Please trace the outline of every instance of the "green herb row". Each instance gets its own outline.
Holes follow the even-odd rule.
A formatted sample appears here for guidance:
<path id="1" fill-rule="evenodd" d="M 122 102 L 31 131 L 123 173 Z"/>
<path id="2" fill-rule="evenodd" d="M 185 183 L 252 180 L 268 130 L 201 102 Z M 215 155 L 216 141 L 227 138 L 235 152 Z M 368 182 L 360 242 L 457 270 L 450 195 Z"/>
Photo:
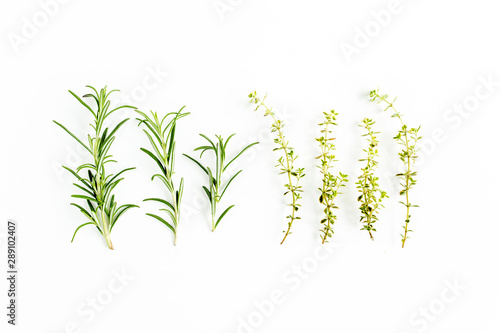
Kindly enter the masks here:
<path id="1" fill-rule="evenodd" d="M 84 202 L 72 203 L 85 217 L 87 221 L 79 226 L 73 234 L 72 242 L 80 228 L 93 224 L 104 238 L 109 248 L 113 249 L 110 233 L 118 220 L 127 210 L 140 207 L 134 204 L 118 205 L 115 196 L 115 187 L 124 179 L 123 174 L 135 168 L 126 168 L 115 174 L 108 173 L 106 167 L 108 163 L 118 163 L 109 152 L 118 131 L 129 118 L 120 121 L 111 130 L 103 124 L 112 113 L 121 109 L 132 109 L 138 114 L 137 120 L 149 142 L 149 148 L 139 148 L 158 166 L 158 172 L 151 176 L 151 180 L 159 179 L 166 190 L 164 196 L 147 198 L 143 201 L 152 201 L 161 205 L 158 214 L 145 213 L 165 225 L 172 232 L 174 245 L 176 245 L 181 214 L 181 206 L 184 189 L 184 176 L 174 182 L 177 121 L 189 115 L 184 109 L 161 116 L 152 111 L 148 114 L 126 104 L 110 110 L 109 96 L 117 90 L 107 91 L 106 87 L 99 91 L 88 85 L 91 92 L 80 97 L 69 91 L 93 117 L 92 130 L 83 141 L 59 122 L 54 121 L 88 152 L 89 161 L 74 169 L 64 166 L 77 180 L 74 185 L 81 192 L 71 196 Z M 228 144 L 234 133 L 226 139 L 219 135 L 213 140 L 204 134 L 199 134 L 207 142 L 193 150 L 200 152 L 199 160 L 187 154 L 182 155 L 196 164 L 207 177 L 207 184 L 201 187 L 210 204 L 211 216 L 211 230 L 215 230 L 234 205 L 229 205 L 218 215 L 218 207 L 229 186 L 242 171 L 242 169 L 227 177 L 228 167 L 257 142 L 246 145 L 231 159 L 226 154 Z M 324 119 L 319 125 L 321 134 L 316 140 L 319 145 L 318 167 L 322 176 L 322 182 L 319 188 L 319 203 L 322 209 L 320 236 L 323 244 L 333 237 L 335 224 L 337 220 L 334 210 L 339 209 L 336 203 L 339 194 L 348 181 L 348 175 L 341 172 L 332 172 L 336 161 L 333 130 L 338 114 L 333 110 L 323 113 Z M 275 134 L 274 143 L 278 146 L 272 150 L 281 152 L 276 166 L 286 179 L 284 196 L 289 197 L 290 214 L 286 217 L 287 221 L 282 244 L 292 232 L 293 222 L 300 219 L 298 215 L 303 192 L 302 180 L 305 176 L 305 169 L 296 166 L 298 156 L 284 135 L 285 124 L 266 103 L 266 96 L 261 99 L 255 91 L 248 95 L 250 102 L 256 105 L 255 111 L 261 109 L 272 119 L 271 132 Z M 363 150 L 365 157 L 358 160 L 365 163 L 356 183 L 359 194 L 358 199 L 361 216 L 362 230 L 366 230 L 372 240 L 382 203 L 389 196 L 380 187 L 376 173 L 379 142 L 377 136 L 380 132 L 374 131 L 375 121 L 365 117 L 360 125 L 366 131 L 362 136 L 367 138 L 367 147 Z M 418 141 L 422 139 L 418 134 L 419 128 L 409 128 L 403 121 L 402 115 L 395 108 L 386 95 L 380 95 L 377 89 L 369 93 L 373 101 L 387 105 L 384 111 L 391 109 L 394 117 L 399 119 L 402 127 L 393 139 L 403 148 L 398 154 L 404 170 L 394 176 L 402 180 L 400 194 L 406 201 L 400 201 L 406 208 L 402 237 L 402 248 L 409 237 L 410 208 L 419 206 L 409 203 L 409 193 L 416 183 L 414 165 L 417 158 Z M 204 165 L 201 159 L 206 151 L 213 153 L 215 165 Z M 95 105 L 94 109 L 90 106 L 91 102 Z"/>

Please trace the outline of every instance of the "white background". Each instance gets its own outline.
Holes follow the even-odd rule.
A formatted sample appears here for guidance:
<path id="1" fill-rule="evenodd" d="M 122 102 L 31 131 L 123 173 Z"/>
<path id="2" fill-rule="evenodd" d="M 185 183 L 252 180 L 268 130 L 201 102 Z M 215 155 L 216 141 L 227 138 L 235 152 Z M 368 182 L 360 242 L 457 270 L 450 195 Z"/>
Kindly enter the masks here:
<path id="1" fill-rule="evenodd" d="M 498 31 L 498 8 L 493 1 L 400 1 L 395 11 L 389 1 L 242 1 L 71 1 L 44 9 L 51 12 L 49 19 L 39 1 L 2 2 L 0 10 L 2 55 L 1 74 L 0 207 L 2 258 L 5 258 L 5 224 L 8 217 L 19 221 L 19 290 L 18 327 L 6 325 L 6 280 L 1 278 L 2 332 L 84 332 L 408 332 L 499 332 L 498 235 L 498 114 L 500 86 Z M 162 186 L 149 180 L 156 167 L 139 149 L 148 145 L 131 112 L 116 114 L 109 120 L 114 123 L 127 116 L 132 118 L 120 131 L 112 150 L 121 167 L 137 166 L 115 190 L 120 203 L 139 203 L 142 207 L 126 213 L 111 235 L 116 250 L 110 251 L 94 227 L 81 229 L 73 244 L 69 243 L 75 228 L 86 220 L 70 205 L 73 177 L 59 168 L 86 159 L 75 142 L 51 121 L 56 119 L 80 135 L 89 130 L 90 115 L 66 90 L 87 94 L 86 85 L 122 89 L 113 97 L 116 103 L 128 98 L 140 109 L 171 113 L 186 104 L 191 115 L 178 123 L 177 177 L 185 177 L 184 210 L 176 248 L 168 228 L 144 215 L 158 207 L 141 199 L 162 194 Z M 203 142 L 198 133 L 229 135 L 236 131 L 230 152 L 258 139 L 262 143 L 239 160 L 244 171 L 233 184 L 221 205 L 237 204 L 213 234 L 209 228 L 209 208 L 200 188 L 206 179 L 197 167 L 181 156 Z M 421 125 L 425 139 L 418 170 L 418 184 L 411 193 L 412 201 L 422 207 L 412 212 L 412 237 L 402 251 L 399 234 L 404 218 L 404 207 L 398 203 L 397 148 L 392 139 L 399 124 L 368 98 L 368 92 L 376 88 L 398 98 L 397 105 L 411 126 Z M 286 134 L 299 157 L 296 165 L 306 167 L 305 196 L 300 216 L 284 246 L 279 244 L 286 221 L 288 199 L 282 196 L 284 180 L 273 167 L 278 157 L 269 133 L 269 121 L 248 104 L 248 92 L 269 93 L 268 101 L 286 122 Z M 316 199 L 321 178 L 314 159 L 319 150 L 314 139 L 318 135 L 322 112 L 334 108 L 338 113 L 336 169 L 349 174 L 350 181 L 338 201 L 340 209 L 329 253 L 319 244 L 321 209 Z M 358 122 L 366 116 L 376 119 L 381 134 L 380 181 L 391 197 L 380 215 L 374 242 L 360 228 L 355 185 L 364 146 Z M 394 12 L 380 25 L 373 15 L 390 9 Z M 359 52 L 347 58 L 340 48 L 350 43 Z M 121 282 L 114 277 L 124 273 L 131 278 Z M 278 304 L 270 305 L 271 295 L 279 295 Z M 359 31 L 367 29 L 370 36 L 363 39 Z"/>

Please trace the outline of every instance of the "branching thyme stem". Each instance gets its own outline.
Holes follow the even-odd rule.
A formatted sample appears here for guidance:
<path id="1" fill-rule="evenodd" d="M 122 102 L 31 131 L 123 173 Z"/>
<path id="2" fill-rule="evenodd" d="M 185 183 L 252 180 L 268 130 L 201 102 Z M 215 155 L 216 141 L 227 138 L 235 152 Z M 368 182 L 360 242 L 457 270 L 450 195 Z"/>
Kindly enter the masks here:
<path id="1" fill-rule="evenodd" d="M 362 194 L 358 197 L 358 201 L 361 202 L 360 209 L 362 215 L 360 221 L 364 224 L 362 230 L 367 230 L 371 239 L 374 239 L 372 232 L 377 230 L 372 225 L 379 220 L 378 219 L 377 215 L 379 207 L 384 207 L 381 203 L 384 198 L 388 197 L 386 192 L 381 190 L 378 183 L 379 178 L 374 175 L 374 171 L 378 164 L 376 160 L 378 153 L 377 147 L 378 145 L 378 141 L 376 135 L 380 132 L 373 132 L 372 127 L 376 122 L 367 118 L 363 118 L 361 127 L 364 127 L 367 133 L 363 135 L 368 137 L 369 148 L 362 150 L 367 153 L 366 159 L 360 159 L 360 161 L 366 161 L 366 166 L 362 170 L 363 174 L 358 177 L 357 185 L 358 191 Z"/>
<path id="2" fill-rule="evenodd" d="M 318 201 L 325 206 L 324 211 L 325 217 L 320 221 L 323 225 L 321 240 L 323 244 L 328 241 L 327 239 L 333 236 L 333 225 L 337 218 L 332 211 L 334 209 L 338 209 L 334 202 L 335 198 L 339 194 L 340 187 L 345 186 L 344 182 L 347 182 L 347 175 L 343 174 L 340 172 L 338 176 L 334 176 L 330 173 L 330 169 L 332 162 L 336 161 L 333 152 L 335 149 L 334 138 L 330 138 L 329 135 L 331 132 L 328 125 L 338 125 L 335 123 L 337 114 L 333 109 L 329 112 L 324 112 L 325 122 L 318 124 L 325 127 L 320 132 L 324 134 L 316 139 L 319 143 L 322 154 L 316 158 L 320 160 L 320 164 L 318 167 L 323 175 L 322 186 L 320 189 L 321 194 Z"/>
<path id="3" fill-rule="evenodd" d="M 282 245 L 291 232 L 292 225 L 294 221 L 300 219 L 300 217 L 295 215 L 301 205 L 297 202 L 301 199 L 302 186 L 299 185 L 300 179 L 304 177 L 304 168 L 294 168 L 293 162 L 294 163 L 298 156 L 294 155 L 293 148 L 289 146 L 289 143 L 286 139 L 283 132 L 284 123 L 276 117 L 272 109 L 266 106 L 265 101 L 267 94 L 262 100 L 258 97 L 256 92 L 253 92 L 248 95 L 251 103 L 257 104 L 255 111 L 261 107 L 264 107 L 264 116 L 271 116 L 273 123 L 271 126 L 271 132 L 277 132 L 274 142 L 280 147 L 275 148 L 274 151 L 283 150 L 284 159 L 282 155 L 278 160 L 277 167 L 280 167 L 280 174 L 287 174 L 288 183 L 284 185 L 287 190 L 284 194 L 286 196 L 289 192 L 292 197 L 292 203 L 288 206 L 292 206 L 292 210 L 291 214 L 287 216 L 289 220 L 287 229 L 284 231 L 285 235 L 281 242 Z"/>
<path id="4" fill-rule="evenodd" d="M 413 231 L 407 228 L 411 218 L 410 211 L 410 207 L 419 207 L 410 203 L 409 198 L 409 191 L 416 183 L 416 172 L 412 170 L 417 156 L 416 154 L 418 150 L 416 147 L 417 143 L 422 137 L 418 137 L 418 132 L 421 127 L 408 129 L 402 118 L 403 115 L 396 110 L 393 103 L 396 101 L 396 97 L 391 103 L 388 99 L 388 95 L 380 95 L 378 89 L 370 92 L 370 97 L 372 97 L 372 101 L 376 101 L 378 103 L 384 102 L 387 106 L 384 110 L 392 109 L 393 113 L 391 117 L 398 118 L 402 126 L 398 133 L 394 138 L 403 148 L 399 155 L 400 160 L 403 162 L 405 172 L 395 175 L 403 180 L 402 189 L 399 194 L 405 196 L 405 202 L 401 202 L 406 208 L 406 215 L 404 227 L 404 234 L 401 234 L 402 238 L 402 247 L 404 248 L 407 239 L 410 238 L 408 233 Z"/>

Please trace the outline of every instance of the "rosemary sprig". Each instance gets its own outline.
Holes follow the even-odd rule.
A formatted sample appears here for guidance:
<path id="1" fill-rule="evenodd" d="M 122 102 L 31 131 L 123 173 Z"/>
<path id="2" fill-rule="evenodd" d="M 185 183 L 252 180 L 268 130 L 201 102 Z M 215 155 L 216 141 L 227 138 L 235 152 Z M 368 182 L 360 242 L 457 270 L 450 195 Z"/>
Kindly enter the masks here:
<path id="1" fill-rule="evenodd" d="M 70 203 L 79 209 L 88 221 L 78 227 L 75 231 L 71 243 L 79 229 L 87 225 L 94 225 L 104 237 L 109 248 L 114 249 L 109 235 L 118 220 L 128 209 L 139 206 L 131 204 L 118 206 L 113 193 L 114 188 L 125 178 L 119 178 L 121 174 L 134 168 L 124 169 L 117 173 L 107 175 L 105 167 L 107 163 L 115 162 L 109 152 L 111 146 L 115 139 L 115 135 L 118 130 L 128 119 L 124 119 L 111 130 L 104 128 L 104 122 L 109 115 L 118 110 L 126 108 L 135 109 L 135 107 L 124 105 L 109 110 L 110 104 L 109 98 L 110 94 L 119 90 L 112 90 L 107 92 L 105 87 L 98 92 L 94 87 L 88 86 L 94 93 L 86 94 L 82 98 L 92 98 L 97 103 L 97 108 L 93 109 L 73 92 L 69 91 L 94 117 L 94 123 L 89 125 L 94 129 L 93 135 L 88 134 L 86 144 L 60 123 L 53 121 L 63 129 L 79 143 L 92 157 L 92 162 L 83 164 L 73 170 L 65 166 L 62 166 L 76 177 L 79 183 L 73 183 L 84 194 L 76 194 L 71 197 L 85 200 L 88 209 L 74 203 Z M 83 176 L 79 174 L 83 169 L 88 171 Z"/>
<path id="2" fill-rule="evenodd" d="M 378 164 L 376 160 L 378 153 L 377 147 L 379 143 L 376 136 L 379 132 L 373 132 L 372 127 L 376 122 L 367 118 L 363 118 L 361 127 L 365 128 L 367 133 L 362 135 L 368 137 L 368 149 L 362 149 L 367 155 L 366 159 L 361 159 L 358 161 L 366 161 L 366 166 L 360 170 L 362 170 L 362 174 L 358 177 L 358 181 L 356 182 L 358 190 L 361 194 L 357 199 L 361 204 L 359 208 L 361 212 L 361 217 L 360 222 L 364 224 L 362 230 L 367 230 L 372 240 L 374 239 L 372 232 L 376 231 L 373 224 L 379 220 L 377 216 L 379 207 L 384 207 L 382 204 L 383 199 L 388 197 L 387 193 L 381 190 L 378 183 L 379 178 L 375 176 L 374 171 Z"/>
<path id="3" fill-rule="evenodd" d="M 417 142 L 423 138 L 417 135 L 421 127 L 415 128 L 409 128 L 404 122 L 402 118 L 403 115 L 396 110 L 393 104 L 396 100 L 397 96 L 391 103 L 388 99 L 388 95 L 380 95 L 378 89 L 370 91 L 370 98 L 378 103 L 384 102 L 387 106 L 384 110 L 392 109 L 393 113 L 390 117 L 399 118 L 402 127 L 394 138 L 398 144 L 402 145 L 402 149 L 398 154 L 400 159 L 403 163 L 404 168 L 404 172 L 396 175 L 398 177 L 402 180 L 400 195 L 405 195 L 405 202 L 400 201 L 406 208 L 406 215 L 404 227 L 404 234 L 400 234 L 402 238 L 402 247 L 404 248 L 406 240 L 410 238 L 408 233 L 413 231 L 407 228 L 411 218 L 410 211 L 410 207 L 420 207 L 417 205 L 411 204 L 409 200 L 409 191 L 417 182 L 415 178 L 418 172 L 412 170 L 417 156 L 417 151 L 420 150 L 416 148 Z"/>
<path id="4" fill-rule="evenodd" d="M 323 112 L 325 121 L 318 125 L 323 127 L 321 131 L 322 136 L 316 139 L 319 143 L 321 150 L 321 155 L 316 158 L 320 160 L 320 165 L 317 167 L 320 169 L 323 176 L 321 189 L 319 188 L 321 194 L 318 201 L 325 207 L 324 209 L 325 217 L 320 221 L 324 228 L 320 230 L 323 234 L 321 237 L 323 243 L 328 242 L 328 238 L 333 236 L 333 226 L 338 217 L 333 214 L 333 209 L 337 209 L 339 208 L 334 202 L 339 192 L 340 188 L 345 186 L 344 182 L 348 182 L 347 175 L 340 172 L 337 177 L 330 173 L 331 164 L 336 161 L 333 152 L 335 149 L 335 145 L 332 141 L 336 139 L 330 137 L 331 131 L 329 126 L 336 126 L 336 116 L 338 115 L 333 109 L 329 112 Z"/>
<path id="5" fill-rule="evenodd" d="M 293 148 L 289 146 L 289 143 L 286 139 L 283 132 L 284 122 L 278 119 L 273 111 L 265 105 L 266 94 L 262 100 L 258 97 L 255 91 L 248 95 L 251 103 L 258 104 L 254 111 L 255 111 L 262 107 L 264 108 L 264 116 L 271 116 L 273 120 L 273 124 L 271 126 L 271 132 L 277 133 L 274 142 L 279 146 L 272 151 L 283 150 L 283 156 L 279 157 L 276 167 L 280 167 L 280 174 L 286 174 L 289 182 L 285 184 L 286 192 L 284 193 L 285 197 L 290 192 L 292 199 L 292 203 L 288 205 L 292 207 L 292 213 L 285 218 L 289 219 L 287 231 L 284 231 L 285 235 L 281 243 L 282 245 L 290 233 L 291 235 L 291 228 L 294 221 L 300 219 L 300 217 L 295 215 L 301 205 L 297 202 L 301 199 L 302 186 L 299 185 L 299 181 L 305 176 L 304 168 L 295 168 L 293 164 L 298 156 L 294 154 Z"/>
<path id="6" fill-rule="evenodd" d="M 160 119 L 156 112 L 150 111 L 151 116 L 137 110 L 136 111 L 142 118 L 137 118 L 139 125 L 145 125 L 146 129 L 143 130 L 149 140 L 152 151 L 142 147 L 141 150 L 154 160 L 160 169 L 160 173 L 154 174 L 150 180 L 158 178 L 165 186 L 172 199 L 156 198 L 148 198 L 143 201 L 153 201 L 161 203 L 164 207 L 159 210 L 168 213 L 170 222 L 158 215 L 149 213 L 145 214 L 154 218 L 167 226 L 174 233 L 174 246 L 177 242 L 178 225 L 180 220 L 180 206 L 182 198 L 184 185 L 184 178 L 181 178 L 178 189 L 176 189 L 173 180 L 175 160 L 175 135 L 177 120 L 190 114 L 181 112 L 186 107 L 182 107 L 178 112 L 169 113 Z"/>
<path id="7" fill-rule="evenodd" d="M 213 151 L 215 158 L 214 174 L 211 168 L 207 166 L 203 166 L 200 162 L 186 154 L 182 154 L 197 164 L 208 176 L 208 186 L 202 186 L 202 187 L 208 198 L 211 206 L 212 228 L 213 232 L 224 217 L 234 205 L 227 207 L 218 218 L 216 218 L 217 210 L 217 205 L 221 200 L 224 194 L 231 183 L 243 170 L 236 172 L 223 186 L 222 181 L 224 173 L 230 164 L 232 163 L 248 149 L 254 145 L 258 144 L 258 142 L 251 143 L 244 148 L 225 165 L 226 155 L 226 150 L 228 142 L 235 134 L 230 135 L 225 141 L 220 135 L 216 135 L 217 139 L 215 143 L 204 134 L 200 134 L 204 139 L 208 141 L 208 144 L 200 146 L 194 149 L 194 151 L 201 151 L 200 158 L 202 157 L 205 151 Z"/>

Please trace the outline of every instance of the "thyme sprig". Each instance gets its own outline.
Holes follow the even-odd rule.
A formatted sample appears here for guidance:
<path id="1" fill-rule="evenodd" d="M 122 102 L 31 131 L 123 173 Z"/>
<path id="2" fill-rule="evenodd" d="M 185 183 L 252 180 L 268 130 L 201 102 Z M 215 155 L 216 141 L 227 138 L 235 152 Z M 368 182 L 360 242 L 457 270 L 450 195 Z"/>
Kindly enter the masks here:
<path id="1" fill-rule="evenodd" d="M 104 127 L 104 123 L 108 116 L 118 110 L 126 108 L 135 109 L 135 107 L 123 105 L 110 110 L 110 103 L 109 99 L 110 94 L 119 90 L 112 90 L 108 92 L 106 86 L 98 92 L 93 86 L 86 86 L 93 91 L 82 98 L 92 98 L 98 107 L 94 109 L 73 92 L 69 91 L 92 115 L 94 119 L 94 123 L 90 125 L 94 131 L 87 136 L 86 144 L 59 122 L 53 121 L 78 142 L 92 156 L 92 161 L 79 166 L 74 170 L 64 166 L 79 182 L 73 184 L 84 193 L 72 195 L 73 198 L 83 199 L 87 203 L 88 209 L 76 203 L 70 203 L 79 209 L 89 222 L 81 224 L 75 231 L 71 242 L 73 242 L 77 232 L 86 225 L 94 225 L 104 237 L 109 248 L 114 249 L 109 235 L 118 220 L 129 208 L 139 207 L 137 205 L 129 204 L 118 206 L 113 190 L 124 178 L 119 177 L 125 172 L 136 168 L 126 168 L 115 174 L 106 174 L 106 164 L 116 162 L 108 151 L 115 140 L 115 135 L 118 130 L 128 119 L 124 119 L 110 131 L 108 127 Z M 88 171 L 83 175 L 79 175 L 82 170 Z"/>
<path id="2" fill-rule="evenodd" d="M 251 143 L 245 147 L 225 165 L 227 145 L 229 141 L 235 134 L 230 135 L 225 141 L 222 136 L 216 135 L 216 141 L 215 143 L 204 134 L 200 134 L 204 139 L 208 141 L 208 144 L 200 146 L 194 149 L 194 151 L 201 151 L 200 158 L 202 157 L 205 151 L 212 151 L 215 156 L 215 165 L 213 169 L 215 174 L 209 166 L 204 166 L 197 160 L 186 154 L 182 154 L 197 164 L 208 176 L 208 186 L 202 186 L 202 187 L 208 198 L 211 206 L 212 228 L 213 232 L 224 217 L 234 205 L 227 207 L 218 218 L 216 218 L 217 210 L 217 205 L 221 200 L 227 189 L 232 182 L 242 171 L 241 169 L 233 175 L 231 177 L 224 185 L 223 182 L 223 177 L 224 173 L 229 166 L 248 149 L 254 145 L 258 144 L 258 142 Z"/>
<path id="3" fill-rule="evenodd" d="M 402 150 L 398 153 L 399 157 L 403 164 L 404 168 L 404 172 L 396 174 L 402 181 L 400 195 L 405 196 L 405 202 L 400 201 L 406 208 L 406 216 L 403 227 L 404 231 L 404 234 L 400 234 L 402 238 L 402 247 L 404 248 L 407 239 L 409 239 L 409 233 L 414 231 L 408 228 L 411 216 L 410 211 L 410 207 L 420 207 L 417 205 L 411 204 L 409 200 L 409 192 L 411 188 L 416 185 L 417 181 L 416 180 L 417 172 L 413 170 L 414 164 L 417 157 L 417 145 L 418 141 L 422 139 L 418 134 L 420 127 L 416 128 L 409 128 L 403 121 L 403 115 L 396 110 L 393 103 L 397 100 L 397 96 L 391 103 L 388 99 L 388 94 L 380 95 L 378 89 L 370 91 L 370 97 L 372 97 L 372 101 L 379 103 L 383 102 L 387 105 L 384 111 L 391 109 L 393 113 L 391 117 L 400 119 L 401 127 L 394 139 L 398 144 L 402 146 Z"/>
<path id="4" fill-rule="evenodd" d="M 171 112 L 160 118 L 156 112 L 150 111 L 151 117 L 145 113 L 137 110 L 135 111 L 143 118 L 137 118 L 139 125 L 143 125 L 147 128 L 143 129 L 149 141 L 153 151 L 141 147 L 141 150 L 154 160 L 160 169 L 160 173 L 154 174 L 150 180 L 158 178 L 165 186 L 171 198 L 170 199 L 158 198 L 148 198 L 143 201 L 153 201 L 161 203 L 164 207 L 159 210 L 168 213 L 170 222 L 158 215 L 149 213 L 145 214 L 154 218 L 164 224 L 173 232 L 174 238 L 174 246 L 177 242 L 178 227 L 180 220 L 180 206 L 182 198 L 184 186 L 184 178 L 181 178 L 177 190 L 173 181 L 175 161 L 175 148 L 176 144 L 175 139 L 176 126 L 179 119 L 190 114 L 181 112 L 186 107 L 182 107 L 178 112 Z"/>
<path id="5" fill-rule="evenodd" d="M 372 119 L 364 118 L 360 126 L 364 128 L 367 133 L 361 136 L 367 137 L 368 144 L 368 148 L 363 150 L 367 155 L 367 157 L 358 161 L 366 161 L 366 165 L 362 169 L 362 174 L 358 177 L 358 181 L 356 182 L 358 190 L 361 194 L 357 199 L 360 203 L 361 218 L 360 222 L 364 224 L 361 230 L 367 230 L 372 240 L 374 239 L 372 232 L 376 231 L 373 224 L 378 221 L 378 211 L 380 207 L 384 207 L 382 204 L 383 199 L 388 197 L 387 193 L 381 190 L 378 182 L 379 178 L 375 176 L 375 170 L 378 164 L 376 160 L 378 156 L 378 151 L 377 147 L 379 142 L 376 136 L 379 132 L 374 132 L 371 127 L 376 123 Z"/>
<path id="6" fill-rule="evenodd" d="M 321 150 L 321 155 L 315 158 L 320 159 L 320 165 L 317 167 L 320 169 L 323 176 L 322 185 L 319 189 L 321 193 L 318 201 L 324 206 L 324 213 L 325 215 L 321 222 L 324 228 L 319 230 L 322 232 L 321 238 L 323 243 L 328 242 L 328 238 L 333 236 L 333 226 L 338 217 L 333 214 L 333 210 L 340 208 L 334 203 L 335 199 L 340 192 L 340 188 L 345 186 L 344 183 L 348 181 L 348 176 L 340 171 L 338 176 L 334 176 L 330 171 L 333 162 L 337 161 L 333 152 L 336 148 L 334 142 L 335 138 L 329 136 L 332 132 L 329 126 L 336 126 L 336 116 L 339 116 L 333 109 L 329 112 L 323 112 L 325 121 L 318 125 L 324 128 L 321 129 L 322 136 L 316 139 L 319 143 Z"/>
<path id="7" fill-rule="evenodd" d="M 283 156 L 279 157 L 276 167 L 280 168 L 280 174 L 287 174 L 288 182 L 284 185 L 286 189 L 285 196 L 290 193 L 292 198 L 292 203 L 288 205 L 291 206 L 292 210 L 291 214 L 286 217 L 289 221 L 283 240 L 281 242 L 282 245 L 291 232 L 292 225 L 294 221 L 301 218 L 295 214 L 301 206 L 298 202 L 302 198 L 301 193 L 303 192 L 302 187 L 299 182 L 305 175 L 304 168 L 295 168 L 294 163 L 298 156 L 294 154 L 294 149 L 290 146 L 288 141 L 284 135 L 283 129 L 285 125 L 283 121 L 277 118 L 271 107 L 270 108 L 265 105 L 266 94 L 262 100 L 257 96 L 257 92 L 254 91 L 248 95 L 250 102 L 257 105 L 254 111 L 255 111 L 262 107 L 264 110 L 264 116 L 271 116 L 273 122 L 271 126 L 271 132 L 276 133 L 276 137 L 273 141 L 279 146 L 272 151 L 283 150 Z"/>

